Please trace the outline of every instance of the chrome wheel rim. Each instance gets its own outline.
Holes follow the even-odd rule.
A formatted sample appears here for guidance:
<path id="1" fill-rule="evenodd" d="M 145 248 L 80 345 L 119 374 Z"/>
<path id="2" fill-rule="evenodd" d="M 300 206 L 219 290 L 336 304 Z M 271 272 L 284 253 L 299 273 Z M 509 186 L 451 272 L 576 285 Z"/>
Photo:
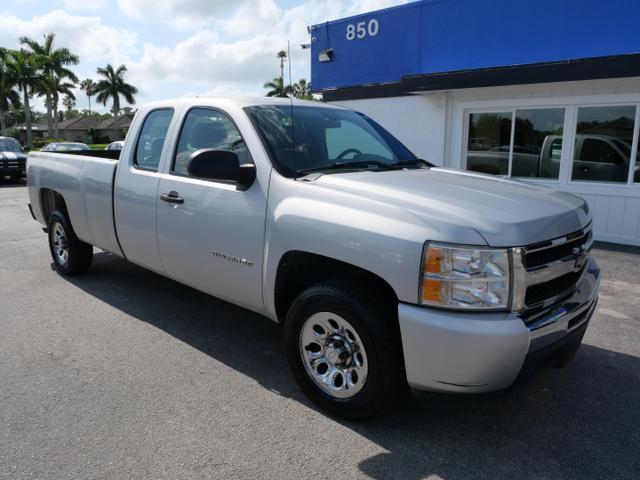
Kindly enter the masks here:
<path id="1" fill-rule="evenodd" d="M 337 398 L 349 398 L 355 396 L 364 386 L 367 380 L 368 364 L 366 352 L 362 341 L 355 328 L 347 321 L 338 315 L 328 312 L 319 312 L 308 318 L 303 325 L 300 333 L 299 344 L 300 354 L 307 373 L 317 386 L 330 395 Z"/>
<path id="2" fill-rule="evenodd" d="M 66 233 L 63 227 L 60 223 L 56 222 L 53 227 L 52 236 L 52 245 L 54 254 L 57 261 L 61 266 L 65 266 L 67 264 L 69 256 L 69 249 L 67 237 Z"/>

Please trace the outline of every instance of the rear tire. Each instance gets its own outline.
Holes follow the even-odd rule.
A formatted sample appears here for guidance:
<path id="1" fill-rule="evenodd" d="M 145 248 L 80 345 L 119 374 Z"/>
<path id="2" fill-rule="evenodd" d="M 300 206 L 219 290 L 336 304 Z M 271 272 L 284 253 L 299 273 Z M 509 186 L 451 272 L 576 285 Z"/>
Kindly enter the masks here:
<path id="1" fill-rule="evenodd" d="M 79 275 L 86 273 L 91 267 L 93 255 L 93 247 L 79 240 L 72 228 L 70 223 L 65 214 L 59 210 L 55 210 L 50 218 L 48 226 L 49 246 L 55 268 L 61 274 L 66 276 Z"/>
<path id="2" fill-rule="evenodd" d="M 360 420 L 372 417 L 391 406 L 408 391 L 404 368 L 401 343 L 397 317 L 397 305 L 379 300 L 380 296 L 354 282 L 337 280 L 321 283 L 307 288 L 295 299 L 288 312 L 284 331 L 285 347 L 289 365 L 299 386 L 310 399 L 324 410 L 334 415 L 350 420 Z"/>

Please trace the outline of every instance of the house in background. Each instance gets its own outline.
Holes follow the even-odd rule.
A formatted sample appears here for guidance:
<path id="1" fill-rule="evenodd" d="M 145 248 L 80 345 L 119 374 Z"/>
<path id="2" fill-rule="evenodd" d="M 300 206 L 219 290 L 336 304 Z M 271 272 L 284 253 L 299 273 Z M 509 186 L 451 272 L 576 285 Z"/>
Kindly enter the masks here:
<path id="1" fill-rule="evenodd" d="M 116 118 L 110 118 L 102 121 L 98 119 L 87 117 L 82 117 L 58 122 L 58 135 L 56 139 L 73 142 L 93 143 L 95 138 L 101 141 L 96 143 L 109 143 L 113 141 L 124 139 L 134 117 L 134 113 L 127 113 Z M 45 138 L 54 138 L 54 132 L 50 134 L 46 123 L 37 123 L 32 125 L 33 140 Z M 17 126 L 19 132 L 18 139 L 23 145 L 26 141 L 26 127 L 23 123 Z M 91 129 L 93 129 L 93 138 L 91 135 Z"/>
<path id="2" fill-rule="evenodd" d="M 639 0 L 539 0 L 532 2 L 505 0 L 453 0 L 445 1 L 423 0 L 393 8 L 311 26 L 312 83 L 315 93 L 321 93 L 325 101 L 347 106 L 371 116 L 406 144 L 417 156 L 446 167 L 517 178 L 581 196 L 587 201 L 594 218 L 593 226 L 595 239 L 640 246 L 640 37 L 637 32 L 640 21 Z"/>

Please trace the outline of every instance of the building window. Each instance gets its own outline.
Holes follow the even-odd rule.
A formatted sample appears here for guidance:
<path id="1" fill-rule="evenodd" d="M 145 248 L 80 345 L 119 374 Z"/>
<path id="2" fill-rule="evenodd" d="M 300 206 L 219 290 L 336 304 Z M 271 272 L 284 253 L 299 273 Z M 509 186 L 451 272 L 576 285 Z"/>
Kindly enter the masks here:
<path id="1" fill-rule="evenodd" d="M 559 178 L 562 149 L 565 108 L 541 108 L 531 109 L 513 110 L 509 112 L 469 113 L 469 133 L 467 147 L 467 170 L 485 173 L 518 177 L 555 179 Z"/>
<path id="2" fill-rule="evenodd" d="M 560 172 L 560 165 L 563 141 L 563 133 L 565 112 L 564 108 L 551 108 L 547 109 L 537 109 L 515 110 L 515 121 L 514 142 L 512 160 L 512 177 L 518 177 L 545 178 L 558 180 Z"/>
<path id="3" fill-rule="evenodd" d="M 469 118 L 469 130 L 467 154 L 467 169 L 472 171 L 500 175 L 508 175 L 513 112 L 492 112 L 490 113 L 470 113 Z"/>
<path id="4" fill-rule="evenodd" d="M 576 134 L 572 172 L 572 180 L 577 181 L 608 182 L 627 183 L 629 175 L 630 161 L 632 150 L 636 111 L 636 106 L 608 106 L 604 107 L 579 107 L 577 113 Z"/>

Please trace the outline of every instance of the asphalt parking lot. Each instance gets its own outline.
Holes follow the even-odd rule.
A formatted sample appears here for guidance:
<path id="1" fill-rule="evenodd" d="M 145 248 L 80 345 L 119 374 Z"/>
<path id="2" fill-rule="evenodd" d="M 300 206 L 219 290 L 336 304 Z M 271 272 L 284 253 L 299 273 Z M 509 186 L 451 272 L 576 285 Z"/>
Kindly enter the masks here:
<path id="1" fill-rule="evenodd" d="M 148 479 L 279 478 L 469 479 L 484 478 L 533 479 L 640 478 L 640 254 L 632 249 L 596 249 L 604 276 L 600 305 L 575 360 L 565 369 L 545 370 L 517 389 L 490 395 L 467 397 L 431 395 L 412 396 L 401 408 L 366 423 L 351 423 L 331 418 L 316 410 L 297 389 L 283 358 L 280 327 L 256 315 L 205 295 L 100 252 L 89 275 L 71 280 L 58 276 L 52 269 L 45 235 L 27 213 L 25 185 L 0 185 L 0 479 Z"/>

